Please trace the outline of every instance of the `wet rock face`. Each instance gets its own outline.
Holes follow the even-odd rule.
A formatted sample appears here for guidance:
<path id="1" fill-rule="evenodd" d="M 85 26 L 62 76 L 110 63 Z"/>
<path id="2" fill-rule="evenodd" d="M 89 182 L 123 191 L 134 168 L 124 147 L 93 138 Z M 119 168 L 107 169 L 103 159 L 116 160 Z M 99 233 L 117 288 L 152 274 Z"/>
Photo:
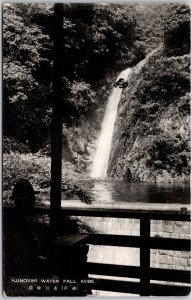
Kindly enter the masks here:
<path id="1" fill-rule="evenodd" d="M 189 133 L 190 73 L 189 69 L 190 63 L 190 55 L 170 56 L 166 56 L 163 48 L 159 48 L 137 65 L 133 70 L 129 80 L 129 84 L 127 88 L 123 90 L 115 126 L 108 172 L 109 177 L 130 180 L 130 173 L 132 181 L 163 182 L 184 182 L 189 181 L 190 163 L 190 147 L 189 143 L 190 139 Z"/>
<path id="2" fill-rule="evenodd" d="M 69 127 L 63 125 L 63 160 L 70 163 L 74 165 L 75 169 L 79 172 L 85 173 L 89 173 L 92 165 L 93 158 L 95 153 L 97 141 L 101 128 L 101 126 L 107 102 L 110 95 L 113 87 L 112 84 L 114 80 L 117 76 L 118 72 L 117 70 L 112 70 L 100 81 L 93 87 L 96 92 L 96 96 L 98 100 L 98 104 L 93 114 L 86 117 L 82 117 L 78 124 L 73 124 Z"/>

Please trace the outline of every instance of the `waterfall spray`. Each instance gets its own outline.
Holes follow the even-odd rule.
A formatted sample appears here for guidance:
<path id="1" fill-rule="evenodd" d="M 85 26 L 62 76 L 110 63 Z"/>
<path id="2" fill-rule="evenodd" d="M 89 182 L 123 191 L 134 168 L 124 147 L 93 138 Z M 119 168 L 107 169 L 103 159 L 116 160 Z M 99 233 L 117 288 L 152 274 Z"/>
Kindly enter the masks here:
<path id="1" fill-rule="evenodd" d="M 112 92 L 108 100 L 108 101 L 104 117 L 100 134 L 98 140 L 95 156 L 93 162 L 91 174 L 92 179 L 93 178 L 105 178 L 107 174 L 107 168 L 109 159 L 112 140 L 113 136 L 114 126 L 116 118 L 118 106 L 121 96 L 122 91 L 123 90 L 118 87 L 117 88 L 113 88 Z M 128 68 L 120 73 L 117 79 L 124 78 L 122 79 L 127 80 L 128 76 L 131 72 L 131 68 Z"/>

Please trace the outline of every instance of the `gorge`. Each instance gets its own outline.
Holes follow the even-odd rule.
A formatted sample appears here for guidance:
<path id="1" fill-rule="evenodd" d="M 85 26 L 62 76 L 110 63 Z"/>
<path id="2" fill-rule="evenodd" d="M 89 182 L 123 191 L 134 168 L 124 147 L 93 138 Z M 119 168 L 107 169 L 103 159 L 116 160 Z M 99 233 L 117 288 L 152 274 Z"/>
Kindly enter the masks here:
<path id="1" fill-rule="evenodd" d="M 173 5 L 111 5 L 71 5 L 66 7 L 64 24 L 65 30 L 63 46 L 62 77 L 63 108 L 62 175 L 62 188 L 65 199 L 69 197 L 70 191 L 82 194 L 88 190 L 84 180 L 90 181 L 90 185 L 99 178 L 106 178 L 103 183 L 110 192 L 107 199 L 111 199 L 110 193 L 115 194 L 120 188 L 119 184 L 114 188 L 115 182 L 122 181 L 122 190 L 141 183 L 152 185 L 165 183 L 173 185 L 189 183 L 190 163 L 190 135 L 189 131 L 190 101 L 190 40 L 189 36 L 190 10 L 188 6 L 183 4 Z M 43 10 L 34 5 L 26 5 L 24 10 L 32 12 L 24 18 L 23 7 L 18 5 L 10 5 L 4 8 L 5 20 L 5 44 L 7 48 L 5 63 L 5 91 L 4 112 L 10 118 L 5 118 L 4 131 L 4 191 L 6 202 L 14 181 L 21 175 L 28 179 L 44 199 L 50 187 L 50 137 L 51 111 L 51 58 L 43 48 L 51 49 L 52 36 L 47 25 L 52 14 L 51 7 L 45 5 Z M 13 33 L 16 42 L 22 33 L 30 37 L 31 45 L 36 45 L 37 52 L 29 51 L 29 66 L 26 67 L 21 54 L 27 42 L 19 44 L 18 55 L 14 57 L 14 44 L 10 38 L 12 29 L 8 26 L 11 14 L 20 30 Z M 131 69 L 128 86 L 123 89 L 113 88 L 113 82 L 122 71 Z M 31 30 L 31 23 L 42 33 L 36 37 Z M 41 15 L 47 14 L 40 21 L 37 14 L 38 8 Z M 26 72 L 30 73 L 28 88 L 24 79 L 28 78 Z M 13 74 L 18 74 L 19 79 L 15 85 Z M 21 68 L 21 72 L 15 71 L 14 66 Z M 18 14 L 21 22 L 16 22 Z M 103 15 L 107 22 L 103 24 Z M 10 68 L 9 61 L 14 61 Z M 79 8 L 82 14 L 79 18 Z M 122 191 L 121 198 L 125 197 Z M 37 65 L 32 64 L 37 60 Z"/>

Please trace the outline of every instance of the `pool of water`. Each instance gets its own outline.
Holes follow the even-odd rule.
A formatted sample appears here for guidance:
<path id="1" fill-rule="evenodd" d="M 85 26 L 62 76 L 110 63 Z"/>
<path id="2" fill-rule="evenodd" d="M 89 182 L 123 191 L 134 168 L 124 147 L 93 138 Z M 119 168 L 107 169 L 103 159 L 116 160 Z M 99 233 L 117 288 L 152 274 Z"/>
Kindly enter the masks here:
<path id="1" fill-rule="evenodd" d="M 118 180 L 96 180 L 93 187 L 92 192 L 92 196 L 94 201 L 105 202 L 123 202 L 134 203 L 138 202 L 145 203 L 173 203 L 190 204 L 190 186 L 187 184 L 172 184 L 140 183 L 142 182 L 134 183 L 130 183 Z"/>

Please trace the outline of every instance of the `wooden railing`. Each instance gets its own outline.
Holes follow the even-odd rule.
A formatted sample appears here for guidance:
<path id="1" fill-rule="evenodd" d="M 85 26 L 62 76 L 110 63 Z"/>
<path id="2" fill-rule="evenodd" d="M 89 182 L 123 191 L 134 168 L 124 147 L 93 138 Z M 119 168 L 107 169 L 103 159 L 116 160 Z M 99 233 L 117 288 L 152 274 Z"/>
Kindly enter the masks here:
<path id="1" fill-rule="evenodd" d="M 190 213 L 186 209 L 178 211 L 163 210 L 146 210 L 142 209 L 138 210 L 130 209 L 117 209 L 95 208 L 91 207 L 85 208 L 67 208 L 65 207 L 61 213 L 65 216 L 83 216 L 98 217 L 140 219 L 140 236 L 131 236 L 108 234 L 93 234 L 87 238 L 86 243 L 96 245 L 103 245 L 125 247 L 132 247 L 140 249 L 140 266 L 127 266 L 107 264 L 97 263 L 87 263 L 88 273 L 104 276 L 109 276 L 135 278 L 140 279 L 140 282 L 103 279 L 94 278 L 93 289 L 98 290 L 135 294 L 139 294 L 143 296 L 152 295 L 164 296 L 173 295 L 181 296 L 189 294 L 191 286 L 156 283 L 151 283 L 151 280 L 160 281 L 166 281 L 190 284 L 190 271 L 169 269 L 155 268 L 150 267 L 150 249 L 160 249 L 180 251 L 190 251 L 190 240 L 186 239 L 165 238 L 157 237 L 151 237 L 150 234 L 151 220 L 164 220 L 190 222 Z"/>
<path id="2" fill-rule="evenodd" d="M 177 210 L 162 210 L 135 208 L 130 209 L 120 208 L 101 208 L 90 206 L 84 207 L 64 207 L 61 211 L 61 217 L 71 216 L 72 217 L 81 216 L 98 217 L 136 219 L 140 220 L 140 236 L 108 234 L 91 234 L 83 240 L 85 244 L 94 245 L 102 245 L 124 247 L 132 247 L 140 249 L 140 266 L 130 266 L 107 264 L 91 262 L 87 262 L 87 268 L 88 274 L 100 276 L 100 278 L 93 278 L 94 283 L 88 286 L 93 289 L 98 290 L 134 294 L 138 294 L 144 296 L 150 295 L 157 296 L 181 296 L 188 295 L 190 291 L 190 271 L 186 270 L 182 270 L 158 268 L 154 268 L 150 266 L 150 249 L 160 249 L 180 251 L 190 251 L 190 240 L 186 239 L 151 237 L 151 220 L 164 220 L 190 222 L 190 212 L 186 208 Z M 36 213 L 42 215 L 51 213 L 48 208 L 36 208 Z M 133 278 L 137 279 L 137 282 L 126 280 L 121 280 L 121 277 Z M 111 276 L 111 279 L 104 279 L 103 276 Z M 167 281 L 171 282 L 169 284 L 165 283 L 163 285 L 162 281 Z M 113 279 L 113 276 L 119 277 L 119 280 Z M 161 281 L 160 283 L 153 283 L 150 281 Z M 172 282 L 180 284 L 172 284 Z"/>

